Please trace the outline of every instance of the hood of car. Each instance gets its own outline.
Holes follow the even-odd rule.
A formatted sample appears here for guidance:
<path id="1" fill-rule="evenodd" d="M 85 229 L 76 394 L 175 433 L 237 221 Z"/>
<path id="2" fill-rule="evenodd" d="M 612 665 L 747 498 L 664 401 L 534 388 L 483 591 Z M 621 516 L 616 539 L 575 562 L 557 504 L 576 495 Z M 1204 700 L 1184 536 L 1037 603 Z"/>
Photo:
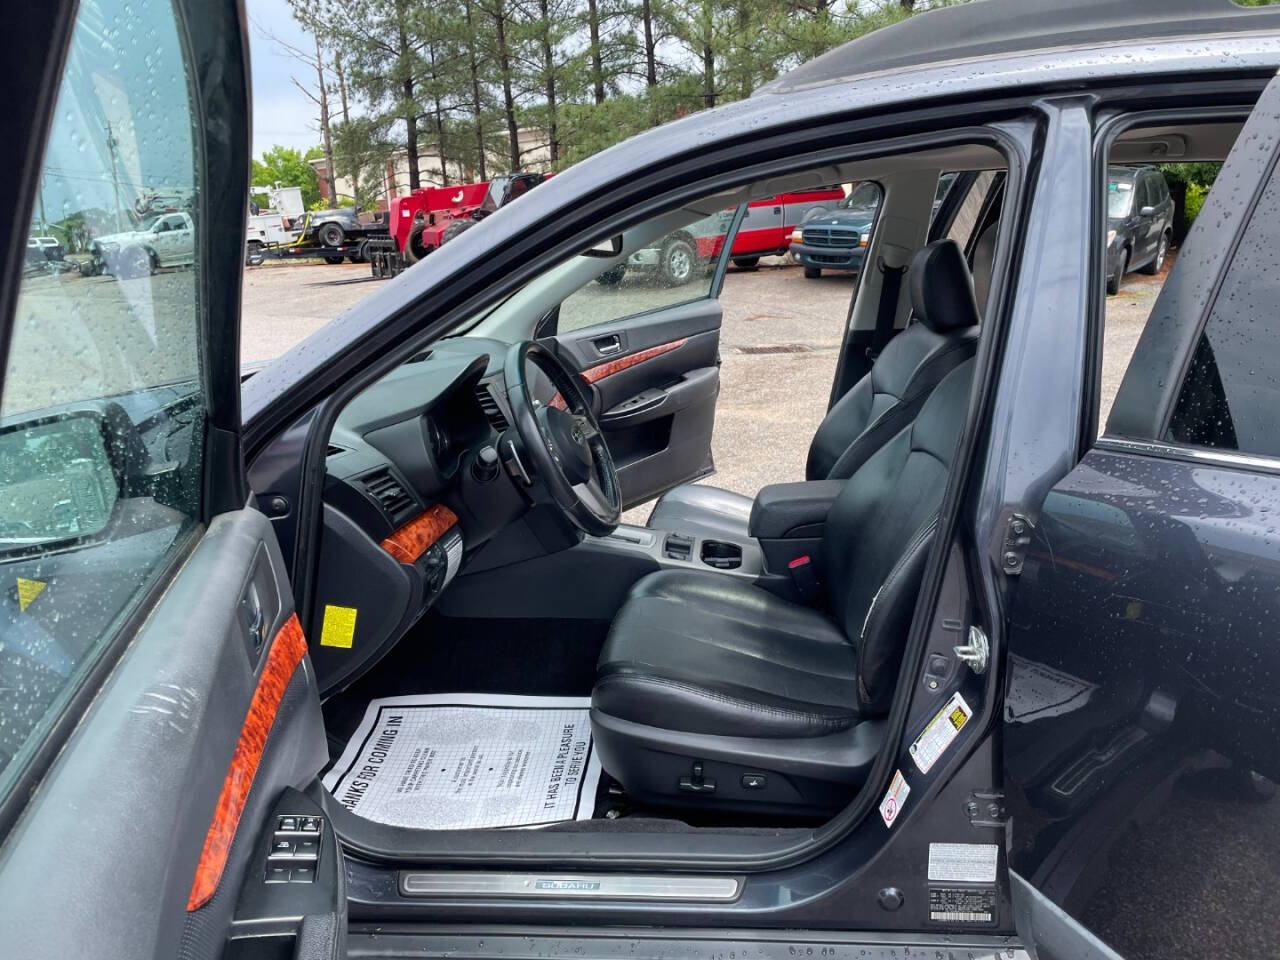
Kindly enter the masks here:
<path id="1" fill-rule="evenodd" d="M 874 219 L 874 211 L 859 209 L 841 210 L 837 209 L 826 211 L 803 222 L 802 228 L 817 227 L 825 227 L 840 228 L 861 231 L 869 229 Z"/>
<path id="2" fill-rule="evenodd" d="M 93 243 L 98 244 L 107 244 L 122 245 L 126 243 L 139 241 L 142 238 L 150 236 L 149 231 L 127 231 L 118 233 L 104 235 L 94 238 Z"/>

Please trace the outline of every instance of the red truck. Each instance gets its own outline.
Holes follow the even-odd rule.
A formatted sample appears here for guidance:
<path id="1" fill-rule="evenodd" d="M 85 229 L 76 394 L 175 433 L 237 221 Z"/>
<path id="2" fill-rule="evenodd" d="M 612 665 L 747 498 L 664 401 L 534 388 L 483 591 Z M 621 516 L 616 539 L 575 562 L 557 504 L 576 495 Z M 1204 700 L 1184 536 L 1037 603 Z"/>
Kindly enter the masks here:
<path id="1" fill-rule="evenodd" d="M 596 280 L 603 285 L 618 284 L 628 272 L 656 275 L 667 286 L 683 285 L 704 272 L 720 254 L 736 208 L 729 208 L 715 220 L 707 218 L 686 229 L 679 229 L 630 256 L 626 261 L 602 273 Z M 762 256 L 779 255 L 788 252 L 791 235 L 796 226 L 836 206 L 845 196 L 843 189 L 837 186 L 819 190 L 782 194 L 766 199 L 750 202 L 732 246 L 730 255 L 734 264 L 741 269 L 754 269 Z"/>
<path id="2" fill-rule="evenodd" d="M 366 246 L 366 255 L 370 259 L 374 276 L 390 276 L 427 256 L 430 252 L 472 226 L 476 222 L 545 180 L 550 174 L 532 173 L 515 173 L 484 182 L 451 186 L 422 188 L 391 200 L 388 218 L 388 237 L 371 240 Z"/>
<path id="3" fill-rule="evenodd" d="M 731 250 L 732 263 L 741 268 L 753 268 L 762 256 L 786 254 L 793 228 L 809 218 L 835 206 L 846 195 L 839 185 L 817 190 L 782 194 L 763 200 L 750 202 Z"/>

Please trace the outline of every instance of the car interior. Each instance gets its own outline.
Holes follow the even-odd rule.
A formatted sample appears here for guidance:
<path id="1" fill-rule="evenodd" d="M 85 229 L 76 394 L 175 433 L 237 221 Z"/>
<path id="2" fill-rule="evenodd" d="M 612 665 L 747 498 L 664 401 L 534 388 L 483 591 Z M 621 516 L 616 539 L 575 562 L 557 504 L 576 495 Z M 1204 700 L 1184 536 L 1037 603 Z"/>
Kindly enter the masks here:
<path id="1" fill-rule="evenodd" d="M 329 440 L 311 644 L 335 767 L 377 698 L 455 694 L 580 699 L 590 710 L 591 762 L 601 767 L 589 814 L 546 830 L 778 828 L 824 821 L 853 798 L 877 755 L 967 398 L 1001 211 L 1005 159 L 987 144 L 962 144 L 817 169 L 752 183 L 624 228 L 620 237 L 551 267 L 494 307 L 384 375 L 341 409 Z M 821 423 L 795 483 L 770 485 L 751 497 L 688 482 L 707 472 L 718 379 L 720 306 L 700 279 L 659 307 L 559 333 L 560 306 L 580 291 L 604 290 L 594 278 L 681 230 L 696 236 L 714 294 L 728 258 L 723 233 L 739 203 L 814 183 L 877 182 L 884 198 L 867 256 L 885 268 L 865 271 L 854 288 L 838 377 L 848 382 Z M 662 494 L 646 526 L 618 523 L 622 510 Z M 956 174 L 951 202 L 932 208 L 941 175 Z M 661 282 L 638 276 L 638 291 Z"/>
<path id="2" fill-rule="evenodd" d="M 838 164 L 758 181 L 655 215 L 544 271 L 504 300 L 382 375 L 342 408 L 330 436 L 309 634 L 333 762 L 326 785 L 350 784 L 353 736 L 370 745 L 371 703 L 388 698 L 502 698 L 589 710 L 589 740 L 574 769 L 595 768 L 574 811 L 535 823 L 550 831 L 777 831 L 824 822 L 854 799 L 877 757 L 962 424 L 996 256 L 1008 168 L 1005 156 L 987 144 L 963 143 Z M 718 377 L 720 308 L 715 299 L 729 255 L 723 240 L 737 204 L 814 184 L 876 182 L 883 198 L 869 242 L 866 268 L 852 286 L 846 333 L 827 411 L 792 482 L 747 493 L 691 482 L 708 474 Z M 642 294 L 660 281 L 637 276 L 638 310 L 560 329 L 572 298 L 603 289 L 594 279 L 683 231 L 697 238 L 708 276 L 653 303 Z M 1143 163 L 1162 156 L 1224 156 L 1238 123 L 1133 127 L 1119 135 L 1110 162 Z M 621 511 L 656 499 L 646 525 L 620 523 Z M 466 779 L 475 772 L 444 759 L 439 772 Z M 946 197 L 932 203 L 942 176 L 955 175 Z M 521 720 L 501 734 L 519 742 Z"/>

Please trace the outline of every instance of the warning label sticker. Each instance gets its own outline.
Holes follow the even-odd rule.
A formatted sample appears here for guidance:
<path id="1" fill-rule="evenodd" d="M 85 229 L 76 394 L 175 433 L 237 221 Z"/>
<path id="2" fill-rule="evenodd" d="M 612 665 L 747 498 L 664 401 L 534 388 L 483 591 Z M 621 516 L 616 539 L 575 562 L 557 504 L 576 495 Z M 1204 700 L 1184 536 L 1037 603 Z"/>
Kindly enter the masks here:
<path id="1" fill-rule="evenodd" d="M 326 605 L 324 609 L 320 641 L 321 646 L 349 649 L 352 647 L 358 609 L 332 605 Z"/>
<path id="2" fill-rule="evenodd" d="M 946 923 L 993 924 L 996 920 L 996 891 L 990 888 L 955 888 L 929 887 L 929 919 L 934 922 Z"/>
<path id="3" fill-rule="evenodd" d="M 933 718 L 908 750 L 919 770 L 926 774 L 951 744 L 972 715 L 972 711 L 958 691 Z"/>
<path id="4" fill-rule="evenodd" d="M 998 846 L 994 844 L 933 843 L 929 844 L 928 877 L 929 881 L 940 881 L 994 883 L 997 875 Z"/>
<path id="5" fill-rule="evenodd" d="M 899 815 L 910 792 L 910 787 L 901 771 L 897 770 L 885 795 L 879 807 L 879 811 L 886 826 L 891 827 Z"/>
<path id="6" fill-rule="evenodd" d="M 25 612 L 36 598 L 47 586 L 47 582 L 20 577 L 16 577 L 16 589 L 20 612 Z"/>

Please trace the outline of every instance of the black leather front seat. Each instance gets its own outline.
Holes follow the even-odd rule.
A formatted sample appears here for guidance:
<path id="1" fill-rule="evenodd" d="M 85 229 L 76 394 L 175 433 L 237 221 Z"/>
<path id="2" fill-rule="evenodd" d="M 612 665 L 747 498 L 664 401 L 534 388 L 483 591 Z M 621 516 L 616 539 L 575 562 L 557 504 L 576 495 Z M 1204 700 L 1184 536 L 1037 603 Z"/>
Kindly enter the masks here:
<path id="1" fill-rule="evenodd" d="M 756 810 L 823 811 L 844 803 L 865 777 L 880 744 L 923 571 L 968 398 L 972 360 L 948 373 L 911 424 L 895 435 L 853 473 L 827 516 L 820 563 L 828 613 L 784 600 L 749 582 L 725 574 L 666 570 L 641 578 L 614 620 L 600 659 L 592 700 L 592 728 L 604 768 L 640 801 Z"/>
<path id="2" fill-rule="evenodd" d="M 849 478 L 862 463 L 916 416 L 929 394 L 953 368 L 973 356 L 978 330 L 979 314 L 973 291 L 973 282 L 960 247 L 950 239 L 929 244 L 917 252 L 910 263 L 907 280 L 915 321 L 890 340 L 867 374 L 831 407 L 812 440 L 806 466 L 806 481 Z M 747 540 L 752 498 L 703 484 L 683 484 L 659 498 L 647 524 L 652 528 L 706 537 L 722 537 L 739 541 Z"/>

